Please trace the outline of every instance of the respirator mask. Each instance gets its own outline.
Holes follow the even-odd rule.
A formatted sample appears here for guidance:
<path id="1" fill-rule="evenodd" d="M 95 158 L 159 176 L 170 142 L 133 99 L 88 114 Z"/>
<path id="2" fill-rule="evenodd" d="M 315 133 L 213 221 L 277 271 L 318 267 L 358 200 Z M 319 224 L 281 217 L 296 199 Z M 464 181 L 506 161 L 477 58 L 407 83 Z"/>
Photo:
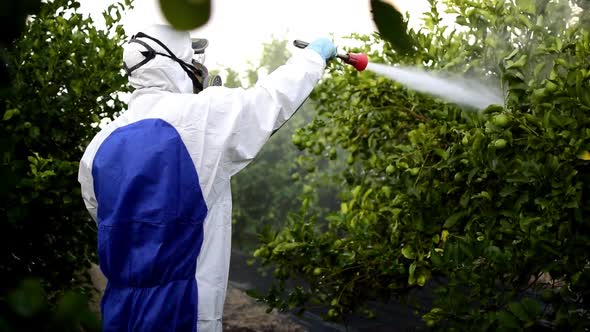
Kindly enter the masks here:
<path id="1" fill-rule="evenodd" d="M 141 32 L 140 32 L 130 38 L 129 43 L 138 43 L 147 49 L 140 53 L 146 58 L 130 68 L 125 63 L 123 64 L 127 74 L 131 76 L 133 71 L 139 68 L 154 58 L 158 55 L 167 57 L 178 63 L 192 81 L 193 85 L 193 92 L 196 94 L 210 86 L 222 86 L 222 81 L 220 75 L 209 75 L 208 70 L 204 65 L 205 54 L 204 53 L 205 49 L 208 45 L 207 39 L 192 39 L 193 59 L 191 64 L 186 63 L 174 55 L 174 53 L 160 41 Z M 145 42 L 138 38 L 146 38 L 152 40 L 165 50 L 168 54 L 158 52 Z"/>
<path id="2" fill-rule="evenodd" d="M 197 79 L 201 84 L 204 89 L 210 86 L 222 86 L 222 80 L 220 76 L 215 74 L 210 75 L 207 68 L 204 64 L 205 60 L 205 49 L 208 45 L 208 41 L 205 39 L 192 39 L 192 47 L 194 54 L 193 53 L 192 65 L 196 70 L 195 75 Z"/>

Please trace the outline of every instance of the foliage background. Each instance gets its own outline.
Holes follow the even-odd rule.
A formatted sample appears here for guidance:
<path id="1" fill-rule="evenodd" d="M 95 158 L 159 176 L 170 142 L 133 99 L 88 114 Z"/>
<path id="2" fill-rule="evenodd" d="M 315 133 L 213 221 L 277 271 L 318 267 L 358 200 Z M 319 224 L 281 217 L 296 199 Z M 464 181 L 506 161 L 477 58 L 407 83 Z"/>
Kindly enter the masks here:
<path id="1" fill-rule="evenodd" d="M 429 285 L 436 287 L 434 304 L 417 309 L 430 327 L 443 330 L 494 330 L 525 329 L 584 330 L 590 323 L 587 304 L 590 275 L 588 261 L 588 162 L 579 156 L 589 149 L 588 114 L 590 103 L 588 15 L 582 2 L 556 1 L 476 1 L 458 0 L 445 2 L 449 11 L 456 14 L 457 31 L 439 25 L 441 18 L 435 0 L 421 30 L 409 32 L 414 43 L 411 52 L 398 52 L 375 36 L 355 36 L 367 45 L 357 51 L 368 52 L 373 62 L 413 65 L 435 71 L 449 71 L 501 82 L 507 106 L 490 108 L 479 114 L 405 89 L 386 79 L 333 64 L 328 78 L 314 92 L 319 117 L 298 133 L 300 144 L 311 157 L 319 148 L 324 156 L 332 148 L 342 149 L 350 166 L 339 173 L 342 187 L 340 209 L 319 220 L 305 211 L 279 233 L 267 233 L 255 254 L 262 263 L 276 266 L 277 284 L 261 300 L 280 310 L 319 303 L 329 307 L 326 318 L 344 320 L 356 311 L 372 315 L 366 304 L 371 300 L 405 299 L 411 303 L 412 290 Z M 286 280 L 304 281 L 301 287 L 286 287 Z"/>
<path id="2" fill-rule="evenodd" d="M 284 226 L 293 213 L 298 211 L 304 198 L 300 196 L 305 191 L 307 199 L 319 200 L 323 203 L 314 206 L 314 211 L 321 214 L 327 209 L 336 206 L 335 198 L 338 188 L 329 185 L 326 179 L 317 181 L 325 184 L 321 190 L 314 190 L 309 186 L 305 186 L 299 179 L 313 176 L 316 169 L 326 167 L 326 161 L 317 162 L 304 157 L 297 146 L 292 143 L 292 138 L 297 139 L 296 130 L 311 121 L 316 112 L 313 102 L 307 100 L 293 117 L 279 130 L 275 132 L 254 161 L 243 171 L 232 178 L 233 214 L 233 250 L 248 251 L 254 249 L 258 242 L 258 234 L 280 229 Z M 241 75 L 230 68 L 225 69 L 226 79 L 223 86 L 247 88 L 254 85 L 260 76 L 267 75 L 286 62 L 291 55 L 287 47 L 290 41 L 274 38 L 265 45 L 258 65 L 251 64 L 251 68 Z M 323 176 L 333 172 L 326 172 Z"/>
<path id="3" fill-rule="evenodd" d="M 296 209 L 298 204 L 297 195 L 301 186 L 291 184 L 291 173 L 296 167 L 293 163 L 296 157 L 297 152 L 290 142 L 290 136 L 296 126 L 301 125 L 304 120 L 304 111 L 300 110 L 284 127 L 273 136 L 256 158 L 246 169 L 232 178 L 233 215 L 232 238 L 234 244 L 232 249 L 243 250 L 249 250 L 257 243 L 256 236 L 257 232 L 267 227 L 275 226 L 280 227 L 280 221 L 287 219 L 287 212 Z M 260 61 L 257 65 L 251 64 L 251 68 L 241 75 L 230 68 L 226 69 L 226 81 L 223 86 L 235 88 L 247 88 L 253 86 L 261 75 L 266 75 L 284 63 L 290 55 L 287 46 L 288 40 L 274 40 L 264 45 Z"/>
<path id="4" fill-rule="evenodd" d="M 86 270 L 95 258 L 96 229 L 84 207 L 77 178 L 78 163 L 85 147 L 97 131 L 97 124 L 102 119 L 111 118 L 125 107 L 118 94 L 127 91 L 127 81 L 121 71 L 122 43 L 127 39 L 119 22 L 123 11 L 130 6 L 129 0 L 110 6 L 105 14 L 106 28 L 102 30 L 95 27 L 93 21 L 78 12 L 79 2 L 71 0 L 56 0 L 38 5 L 38 12 L 24 24 L 24 15 L 19 17 L 19 29 L 24 31 L 20 38 L 3 45 L 2 54 L 11 82 L 2 92 L 0 130 L 0 202 L 1 227 L 0 232 L 0 273 L 4 281 L 0 287 L 1 326 L 3 330 L 26 330 L 31 327 L 66 330 L 82 321 L 91 328 L 97 328 L 95 315 L 88 316 L 86 300 L 65 290 L 75 290 L 84 294 Z M 23 2 L 25 7 L 31 5 L 34 1 Z"/>

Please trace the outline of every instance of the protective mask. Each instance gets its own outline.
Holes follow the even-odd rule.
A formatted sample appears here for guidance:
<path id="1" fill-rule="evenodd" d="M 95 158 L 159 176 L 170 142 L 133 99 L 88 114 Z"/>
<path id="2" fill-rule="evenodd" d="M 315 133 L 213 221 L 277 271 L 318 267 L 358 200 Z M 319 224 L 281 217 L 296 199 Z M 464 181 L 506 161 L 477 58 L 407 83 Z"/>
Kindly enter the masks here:
<path id="1" fill-rule="evenodd" d="M 192 63 L 193 67 L 197 70 L 194 73 L 204 89 L 210 86 L 222 86 L 222 80 L 220 76 L 214 74 L 210 75 L 207 68 L 204 64 L 205 60 L 205 49 L 208 45 L 208 41 L 205 39 L 201 39 L 194 38 L 192 41 L 192 47 L 194 51 Z"/>
<path id="2" fill-rule="evenodd" d="M 205 89 L 211 86 L 222 86 L 222 80 L 220 76 L 215 74 L 209 75 L 207 67 L 200 63 L 193 60 L 192 66 L 196 69 L 195 76 L 199 81 L 201 86 Z"/>
<path id="3" fill-rule="evenodd" d="M 187 64 L 173 54 L 173 52 L 160 41 L 141 32 L 140 32 L 130 38 L 129 43 L 138 43 L 145 47 L 147 50 L 140 53 L 146 58 L 134 66 L 130 68 L 124 63 L 124 68 L 128 75 L 132 76 L 132 72 L 139 68 L 151 60 L 157 55 L 168 57 L 179 64 L 185 73 L 187 73 L 193 84 L 193 92 L 198 93 L 208 86 L 217 85 L 221 85 L 221 77 L 217 81 L 214 77 L 213 82 L 208 76 L 208 72 L 205 66 L 201 64 L 201 68 L 197 68 L 192 64 Z M 137 38 L 146 38 L 155 42 L 165 50 L 168 54 L 155 51 L 150 45 Z M 210 84 L 214 82 L 218 84 Z"/>

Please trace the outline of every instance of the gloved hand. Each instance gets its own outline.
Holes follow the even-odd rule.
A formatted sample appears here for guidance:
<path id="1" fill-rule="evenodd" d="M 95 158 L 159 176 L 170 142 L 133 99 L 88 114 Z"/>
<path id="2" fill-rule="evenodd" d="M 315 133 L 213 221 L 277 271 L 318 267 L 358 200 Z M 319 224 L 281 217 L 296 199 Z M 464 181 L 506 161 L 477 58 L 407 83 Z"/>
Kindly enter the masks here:
<path id="1" fill-rule="evenodd" d="M 336 47 L 330 39 L 326 38 L 317 38 L 306 47 L 315 51 L 322 56 L 325 61 L 326 61 L 336 56 L 337 52 Z"/>

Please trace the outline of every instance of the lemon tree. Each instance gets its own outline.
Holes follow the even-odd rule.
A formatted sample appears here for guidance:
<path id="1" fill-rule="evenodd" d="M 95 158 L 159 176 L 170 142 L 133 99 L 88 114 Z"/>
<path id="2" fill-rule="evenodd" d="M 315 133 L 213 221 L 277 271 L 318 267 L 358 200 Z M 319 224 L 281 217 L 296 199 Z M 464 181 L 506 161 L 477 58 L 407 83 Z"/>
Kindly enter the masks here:
<path id="1" fill-rule="evenodd" d="M 21 317 L 22 329 L 27 330 L 24 326 L 40 326 L 45 317 L 35 320 L 36 314 L 45 315 L 47 302 L 55 303 L 65 289 L 77 289 L 86 283 L 83 274 L 95 257 L 96 227 L 85 210 L 77 180 L 78 162 L 81 158 L 83 149 L 98 130 L 98 121 L 115 115 L 125 107 L 118 93 L 127 91 L 127 80 L 121 70 L 122 46 L 126 38 L 120 19 L 123 11 L 130 6 L 129 0 L 110 5 L 105 13 L 105 30 L 97 29 L 92 19 L 78 12 L 79 2 L 71 0 L 53 0 L 40 4 L 22 26 L 22 34 L 8 45 L 2 45 L 3 69 L 8 71 L 9 82 L 2 86 L 0 104 L 0 154 L 2 158 L 0 165 L 0 215 L 2 219 L 0 233 L 0 269 L 4 282 L 0 296 L 2 323 L 18 321 L 15 317 Z M 68 315 L 69 309 L 83 310 L 77 297 L 68 295 L 63 314 Z M 22 5 L 32 5 L 36 1 L 24 1 Z M 30 277 L 40 282 L 29 281 Z"/>
<path id="2" fill-rule="evenodd" d="M 397 51 L 376 36 L 355 36 L 366 45 L 354 51 L 367 52 L 374 63 L 415 65 L 435 71 L 451 71 L 499 83 L 504 94 L 506 104 L 493 106 L 479 113 L 409 90 L 389 80 L 333 63 L 329 77 L 313 92 L 319 114 L 311 124 L 297 131 L 297 145 L 311 158 L 323 158 L 333 151 L 349 165 L 337 175 L 341 184 L 340 207 L 324 218 L 317 218 L 302 209 L 302 213 L 280 232 L 266 234 L 256 255 L 261 263 L 275 267 L 276 284 L 260 299 L 280 311 L 319 303 L 326 307 L 327 319 L 344 320 L 355 312 L 372 315 L 367 303 L 373 300 L 406 299 L 416 289 L 432 284 L 435 297 L 433 304 L 418 309 L 426 324 L 440 330 L 492 330 L 529 329 L 580 330 L 590 327 L 588 305 L 590 284 L 589 248 L 589 162 L 586 157 L 590 146 L 590 33 L 585 2 L 553 1 L 446 1 L 447 11 L 456 15 L 457 30 L 442 26 L 436 2 L 431 0 L 431 11 L 425 14 L 422 29 L 408 32 L 414 42 L 411 54 Z M 314 182 L 307 182 L 309 190 L 320 190 Z"/>

